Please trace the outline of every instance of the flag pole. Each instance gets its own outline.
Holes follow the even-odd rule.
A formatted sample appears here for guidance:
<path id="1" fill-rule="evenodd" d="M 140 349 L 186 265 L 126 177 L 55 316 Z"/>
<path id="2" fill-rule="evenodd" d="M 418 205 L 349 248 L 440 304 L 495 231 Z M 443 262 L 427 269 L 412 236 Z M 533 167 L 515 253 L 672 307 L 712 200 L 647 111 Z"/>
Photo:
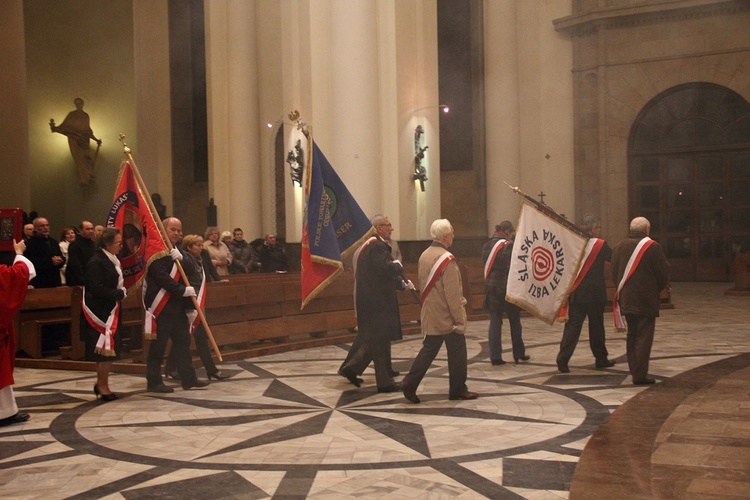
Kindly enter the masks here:
<path id="1" fill-rule="evenodd" d="M 123 145 L 123 151 L 131 164 L 133 173 L 139 188 L 142 192 L 162 238 L 168 250 L 172 250 L 173 246 L 170 239 L 166 236 L 166 231 L 161 220 L 158 216 L 153 215 L 158 213 L 138 169 L 130 149 L 125 143 L 125 138 L 124 134 L 120 134 L 120 141 Z M 222 356 L 199 304 L 196 297 L 192 296 L 191 299 L 206 332 L 209 341 L 220 362 L 224 361 Z M 183 283 L 186 287 L 191 286 L 184 270 L 179 260 L 175 260 L 177 267 L 182 278 Z"/>
<path id="2" fill-rule="evenodd" d="M 518 194 L 531 203 L 540 211 L 575 233 L 587 239 L 591 238 L 590 234 L 574 224 L 547 205 L 536 200 L 523 192 L 519 187 L 511 185 L 504 181 L 504 184 L 510 188 L 514 192 Z"/>

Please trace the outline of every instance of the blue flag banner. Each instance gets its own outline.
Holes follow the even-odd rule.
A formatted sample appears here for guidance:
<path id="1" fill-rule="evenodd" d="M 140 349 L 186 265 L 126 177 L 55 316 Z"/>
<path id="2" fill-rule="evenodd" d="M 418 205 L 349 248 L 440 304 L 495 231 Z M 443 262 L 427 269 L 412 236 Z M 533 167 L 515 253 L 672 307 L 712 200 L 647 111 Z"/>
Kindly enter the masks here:
<path id="1" fill-rule="evenodd" d="M 302 295 L 302 308 L 313 298 L 332 282 L 339 273 L 343 271 L 343 259 L 357 248 L 374 231 L 369 220 L 317 145 L 312 141 L 311 161 L 307 162 L 307 173 L 305 189 L 306 198 L 302 242 L 302 271 L 301 275 Z"/>

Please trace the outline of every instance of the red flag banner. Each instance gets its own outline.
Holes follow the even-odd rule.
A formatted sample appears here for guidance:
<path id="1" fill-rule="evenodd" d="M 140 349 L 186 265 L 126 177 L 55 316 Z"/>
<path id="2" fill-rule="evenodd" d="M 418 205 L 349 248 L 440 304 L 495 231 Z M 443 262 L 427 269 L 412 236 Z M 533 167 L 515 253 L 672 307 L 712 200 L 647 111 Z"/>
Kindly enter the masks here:
<path id="1" fill-rule="evenodd" d="M 137 182 L 129 161 L 124 161 L 121 166 L 112 206 L 107 217 L 107 226 L 117 227 L 121 231 L 123 239 L 123 249 L 118 257 L 121 263 L 124 280 L 124 286 L 129 290 L 138 285 L 143 278 L 148 267 L 153 261 L 168 254 L 167 248 L 141 189 Z"/>

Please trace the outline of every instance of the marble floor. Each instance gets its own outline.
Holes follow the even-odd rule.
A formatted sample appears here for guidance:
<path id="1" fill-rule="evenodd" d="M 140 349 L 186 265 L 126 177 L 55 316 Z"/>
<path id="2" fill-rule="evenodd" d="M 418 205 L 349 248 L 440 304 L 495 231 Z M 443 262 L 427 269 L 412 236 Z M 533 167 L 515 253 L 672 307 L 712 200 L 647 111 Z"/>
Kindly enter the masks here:
<path id="1" fill-rule="evenodd" d="M 32 415 L 28 422 L 0 428 L 0 498 L 177 498 L 181 499 L 266 498 L 360 499 L 518 498 L 539 499 L 583 498 L 750 498 L 750 354 L 750 297 L 724 297 L 728 283 L 678 283 L 673 286 L 674 309 L 665 310 L 658 320 L 650 372 L 658 381 L 654 386 L 633 386 L 626 368 L 624 335 L 608 332 L 608 348 L 615 367 L 596 371 L 584 331 L 567 375 L 557 372 L 555 359 L 562 328 L 524 317 L 524 338 L 531 361 L 513 365 L 508 336 L 504 331 L 507 365 L 493 366 L 488 361 L 487 321 L 471 322 L 468 333 L 469 389 L 480 394 L 479 400 L 448 401 L 447 361 L 443 350 L 417 392 L 423 403 L 412 405 L 399 394 L 377 394 L 372 370 L 365 371 L 363 387 L 357 389 L 336 373 L 348 345 L 322 347 L 222 364 L 222 370 L 233 378 L 199 389 L 163 394 L 147 393 L 144 378 L 114 373 L 109 384 L 121 398 L 107 404 L 94 399 L 92 372 L 17 369 L 15 390 L 19 406 Z M 422 342 L 416 335 L 393 345 L 394 368 L 405 374 Z"/>

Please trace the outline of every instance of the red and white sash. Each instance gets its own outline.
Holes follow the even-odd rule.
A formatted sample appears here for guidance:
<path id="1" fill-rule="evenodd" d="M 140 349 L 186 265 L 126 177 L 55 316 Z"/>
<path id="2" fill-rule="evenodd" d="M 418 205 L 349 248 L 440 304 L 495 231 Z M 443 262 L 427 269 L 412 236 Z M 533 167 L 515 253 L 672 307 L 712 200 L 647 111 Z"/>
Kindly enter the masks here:
<path id="1" fill-rule="evenodd" d="M 619 294 L 625 284 L 635 271 L 647 249 L 655 242 L 650 237 L 644 237 L 638 243 L 629 259 L 620 282 L 614 295 L 613 306 L 614 323 L 615 329 L 619 332 L 623 332 L 627 330 L 626 322 L 619 305 Z"/>
<path id="2" fill-rule="evenodd" d="M 202 279 L 199 292 L 198 293 L 197 300 L 201 311 L 205 311 L 206 289 L 206 278 L 204 269 L 201 266 L 201 274 Z M 197 315 L 190 326 L 190 330 L 191 334 L 192 334 L 201 322 L 200 319 L 200 315 Z"/>
<path id="3" fill-rule="evenodd" d="M 456 258 L 449 252 L 445 252 L 435 263 L 429 272 L 426 284 L 423 287 L 421 294 L 421 302 L 423 304 L 436 283 L 449 263 Z"/>
<path id="4" fill-rule="evenodd" d="M 487 280 L 489 274 L 493 266 L 495 259 L 499 253 L 502 248 L 509 242 L 505 239 L 501 239 L 496 242 L 491 251 L 485 264 L 484 269 L 484 279 Z"/>
<path id="5" fill-rule="evenodd" d="M 596 238 L 590 238 L 587 244 L 584 254 L 584 262 L 569 292 L 569 296 L 573 294 L 577 288 L 586 276 L 599 254 L 604 244 L 604 240 Z M 562 306 L 558 314 L 557 321 L 568 321 L 568 310 L 569 308 L 568 301 L 565 301 Z"/>
<path id="6" fill-rule="evenodd" d="M 144 335 L 147 340 L 156 340 L 157 328 L 156 320 L 166 305 L 171 295 L 168 291 L 163 288 L 159 290 L 150 306 L 145 305 L 145 299 L 147 288 L 146 282 L 144 281 L 142 293 L 142 298 L 144 305 L 145 314 L 144 323 Z M 179 275 L 176 263 L 174 263 L 169 276 L 179 283 Z"/>
<path id="7" fill-rule="evenodd" d="M 96 331 L 100 333 L 94 352 L 101 355 L 114 357 L 116 354 L 114 347 L 114 336 L 118 327 L 120 303 L 116 302 L 114 307 L 110 312 L 106 322 L 104 322 L 92 312 L 87 305 L 85 299 L 86 295 L 84 286 L 82 302 L 82 311 L 89 325 Z M 124 282 L 123 276 L 119 262 L 116 257 L 112 256 L 108 252 L 104 251 L 110 261 L 112 261 L 118 273 L 118 289 L 122 289 Z"/>

